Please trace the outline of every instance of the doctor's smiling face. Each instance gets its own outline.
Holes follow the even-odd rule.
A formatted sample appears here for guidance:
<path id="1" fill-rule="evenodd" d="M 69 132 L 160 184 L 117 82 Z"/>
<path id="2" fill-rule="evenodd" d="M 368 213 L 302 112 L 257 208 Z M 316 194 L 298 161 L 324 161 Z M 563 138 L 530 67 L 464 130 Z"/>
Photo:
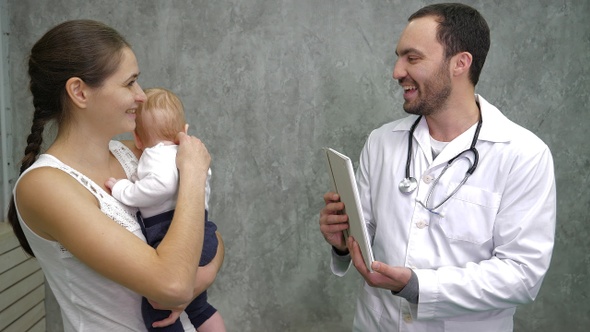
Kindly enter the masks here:
<path id="1" fill-rule="evenodd" d="M 431 115 L 443 108 L 452 91 L 451 82 L 451 74 L 449 70 L 449 63 L 450 59 L 446 59 L 443 45 L 437 39 L 437 23 L 434 16 L 427 16 L 410 21 L 401 36 L 396 49 L 397 58 L 392 77 L 398 81 L 404 90 L 403 96 L 405 101 L 403 107 L 407 113 L 421 115 Z"/>

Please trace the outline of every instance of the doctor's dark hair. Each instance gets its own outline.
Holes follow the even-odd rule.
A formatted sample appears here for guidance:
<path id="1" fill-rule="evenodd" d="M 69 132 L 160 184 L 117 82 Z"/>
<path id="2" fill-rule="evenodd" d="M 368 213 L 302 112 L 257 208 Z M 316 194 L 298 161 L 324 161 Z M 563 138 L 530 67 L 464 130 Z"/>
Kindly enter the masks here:
<path id="1" fill-rule="evenodd" d="M 28 72 L 30 79 L 29 88 L 32 94 L 34 111 L 31 129 L 20 167 L 20 175 L 32 165 L 39 155 L 43 141 L 43 132 L 46 124 L 51 121 L 55 121 L 58 126 L 67 125 L 71 103 L 66 90 L 66 82 L 73 77 L 78 77 L 90 87 L 100 87 L 109 76 L 115 72 L 121 61 L 123 48 L 129 47 L 129 43 L 114 29 L 100 22 L 89 20 L 72 20 L 57 25 L 44 34 L 33 46 L 29 57 Z M 10 203 L 8 214 L 8 219 L 24 251 L 30 255 L 34 255 L 25 237 L 17 217 L 14 195 Z"/>
<path id="2" fill-rule="evenodd" d="M 445 56 L 447 60 L 451 57 L 461 52 L 469 52 L 473 58 L 469 74 L 470 80 L 474 86 L 478 83 L 480 74 L 490 47 L 490 31 L 487 22 L 477 10 L 467 5 L 455 3 L 442 3 L 427 6 L 420 9 L 409 17 L 408 21 L 423 17 L 432 16 L 436 17 L 438 24 L 437 39 L 443 46 L 445 50 Z"/>

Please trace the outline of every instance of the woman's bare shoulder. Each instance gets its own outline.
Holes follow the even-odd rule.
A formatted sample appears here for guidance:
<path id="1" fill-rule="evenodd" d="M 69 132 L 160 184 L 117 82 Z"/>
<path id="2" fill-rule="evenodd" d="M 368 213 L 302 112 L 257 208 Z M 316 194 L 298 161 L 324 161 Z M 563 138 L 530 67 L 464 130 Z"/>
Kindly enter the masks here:
<path id="1" fill-rule="evenodd" d="M 52 167 L 39 167 L 28 172 L 21 177 L 15 189 L 15 197 L 18 208 L 21 215 L 26 222 L 28 226 L 41 236 L 50 239 L 56 239 L 51 229 L 57 223 L 63 223 L 67 221 L 66 214 L 70 211 L 72 206 L 84 206 L 91 209 L 98 209 L 98 203 L 93 195 L 74 178 L 62 170 Z"/>

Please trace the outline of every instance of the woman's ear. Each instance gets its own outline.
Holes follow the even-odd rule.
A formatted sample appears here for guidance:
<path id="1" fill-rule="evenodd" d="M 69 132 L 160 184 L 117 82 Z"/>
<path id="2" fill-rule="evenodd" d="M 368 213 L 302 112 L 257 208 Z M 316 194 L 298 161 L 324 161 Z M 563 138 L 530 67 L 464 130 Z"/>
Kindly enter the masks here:
<path id="1" fill-rule="evenodd" d="M 67 80 L 65 88 L 69 97 L 76 106 L 80 108 L 87 108 L 88 90 L 87 92 L 88 87 L 83 80 L 77 77 L 72 77 Z"/>

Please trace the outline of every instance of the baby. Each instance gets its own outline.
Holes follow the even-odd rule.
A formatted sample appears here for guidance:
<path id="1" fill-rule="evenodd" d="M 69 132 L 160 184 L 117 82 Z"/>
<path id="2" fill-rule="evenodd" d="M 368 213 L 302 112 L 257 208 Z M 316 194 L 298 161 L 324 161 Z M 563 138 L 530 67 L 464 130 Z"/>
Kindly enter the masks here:
<path id="1" fill-rule="evenodd" d="M 176 165 L 177 145 L 173 142 L 178 132 L 187 130 L 183 107 L 179 98 L 169 90 L 161 88 L 145 89 L 147 100 L 137 111 L 136 128 L 133 134 L 137 148 L 143 151 L 138 163 L 137 170 L 130 180 L 110 178 L 105 185 L 111 189 L 113 197 L 127 205 L 139 208 L 139 218 L 148 244 L 155 248 L 159 245 L 170 225 L 176 204 L 179 175 Z M 218 331 L 225 331 L 224 322 L 217 310 L 207 302 L 206 290 L 191 302 L 185 311 L 191 323 L 199 332 Z M 215 224 L 208 220 L 208 203 L 210 192 L 209 182 L 211 174 L 209 170 L 206 186 L 205 199 L 205 226 L 203 247 L 199 266 L 205 266 L 214 258 L 217 252 L 218 241 L 216 233 L 217 228 Z M 142 312 L 145 325 L 149 331 L 170 332 L 185 331 L 180 319 L 171 325 L 161 328 L 153 328 L 152 323 L 165 319 L 170 315 L 170 311 L 154 309 L 145 297 L 142 301 Z"/>

